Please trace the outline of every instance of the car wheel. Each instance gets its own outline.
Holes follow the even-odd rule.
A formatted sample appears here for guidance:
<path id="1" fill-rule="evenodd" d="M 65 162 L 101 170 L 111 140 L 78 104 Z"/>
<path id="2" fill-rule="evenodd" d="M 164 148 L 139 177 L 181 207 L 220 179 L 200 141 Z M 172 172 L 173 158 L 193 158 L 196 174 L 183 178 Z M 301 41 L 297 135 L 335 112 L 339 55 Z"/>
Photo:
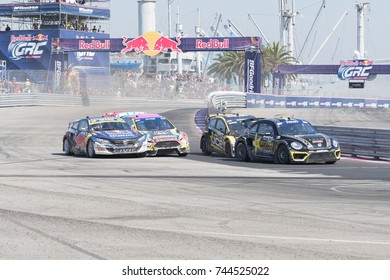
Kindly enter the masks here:
<path id="1" fill-rule="evenodd" d="M 229 141 L 226 141 L 225 144 L 225 155 L 228 157 L 234 157 L 233 153 L 232 152 L 231 145 Z"/>
<path id="2" fill-rule="evenodd" d="M 147 156 L 153 157 L 158 155 L 156 154 L 159 152 L 155 151 L 150 151 L 152 152 L 147 152 Z"/>
<path id="3" fill-rule="evenodd" d="M 70 155 L 72 154 L 69 141 L 66 137 L 66 139 L 64 139 L 63 146 L 63 150 L 65 154 L 66 155 Z"/>
<path id="4" fill-rule="evenodd" d="M 89 140 L 87 146 L 87 153 L 86 151 L 87 157 L 88 157 L 92 158 L 96 156 L 96 154 L 94 148 L 94 142 L 91 140 Z"/>
<path id="5" fill-rule="evenodd" d="M 337 162 L 335 161 L 328 161 L 324 163 L 328 164 L 335 164 Z"/>
<path id="6" fill-rule="evenodd" d="M 145 157 L 148 153 L 147 152 L 144 152 L 136 154 L 136 157 L 141 158 Z"/>
<path id="7" fill-rule="evenodd" d="M 212 153 L 208 148 L 208 143 L 207 145 L 206 137 L 202 137 L 201 140 L 201 149 L 203 154 L 206 155 L 211 155 Z"/>
<path id="8" fill-rule="evenodd" d="M 239 142 L 237 146 L 236 153 L 236 158 L 241 161 L 249 161 L 250 159 L 250 157 L 248 155 L 246 146 L 243 142 Z"/>
<path id="9" fill-rule="evenodd" d="M 277 148 L 276 160 L 277 162 L 282 164 L 286 164 L 290 163 L 290 157 L 288 148 L 284 145 L 280 145 L 278 149 Z"/>

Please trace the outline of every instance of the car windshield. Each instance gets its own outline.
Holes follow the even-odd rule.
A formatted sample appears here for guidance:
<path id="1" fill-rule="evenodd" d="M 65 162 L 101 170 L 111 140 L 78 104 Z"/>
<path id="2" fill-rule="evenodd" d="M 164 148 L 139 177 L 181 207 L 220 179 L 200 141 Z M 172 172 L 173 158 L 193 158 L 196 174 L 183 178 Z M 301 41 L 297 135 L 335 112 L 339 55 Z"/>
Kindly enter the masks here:
<path id="1" fill-rule="evenodd" d="M 172 129 L 175 127 L 166 119 L 161 119 L 157 118 L 155 119 L 140 119 L 135 121 L 136 123 L 137 128 L 142 131 L 164 130 Z"/>
<path id="2" fill-rule="evenodd" d="M 94 131 L 98 131 L 115 130 L 129 130 L 131 129 L 127 123 L 121 122 L 101 122 L 103 123 L 98 123 L 91 125 L 91 129 Z"/>
<path id="3" fill-rule="evenodd" d="M 292 121 L 294 122 L 285 122 L 281 123 L 278 127 L 279 134 L 284 135 L 302 135 L 313 134 L 317 133 L 316 130 L 310 123 L 306 122 Z"/>

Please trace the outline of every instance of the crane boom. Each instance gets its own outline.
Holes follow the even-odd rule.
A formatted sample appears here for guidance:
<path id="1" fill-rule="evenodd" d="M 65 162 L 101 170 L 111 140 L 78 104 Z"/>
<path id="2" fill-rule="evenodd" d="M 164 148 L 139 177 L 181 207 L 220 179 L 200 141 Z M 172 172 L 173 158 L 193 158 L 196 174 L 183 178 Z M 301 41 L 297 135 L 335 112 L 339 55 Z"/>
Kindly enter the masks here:
<path id="1" fill-rule="evenodd" d="M 258 25 L 250 13 L 248 13 L 248 15 L 249 19 L 253 22 L 257 29 L 260 33 L 264 39 L 267 44 L 268 45 L 269 45 L 269 41 L 268 39 L 262 30 Z"/>
<path id="2" fill-rule="evenodd" d="M 323 8 L 325 8 L 325 0 L 323 0 L 320 8 L 318 12 L 317 13 L 316 17 L 307 35 L 303 45 L 299 54 L 297 58 L 297 60 L 299 60 L 304 50 L 310 36 L 313 30 L 315 23 L 316 23 Z"/>
<path id="3" fill-rule="evenodd" d="M 340 24 L 345 17 L 349 12 L 349 9 L 347 9 L 337 23 L 334 27 L 331 32 L 324 41 L 323 43 L 318 50 L 311 60 L 310 59 L 309 65 L 313 63 L 313 62 L 316 58 L 322 49 L 326 44 L 329 40 Z"/>

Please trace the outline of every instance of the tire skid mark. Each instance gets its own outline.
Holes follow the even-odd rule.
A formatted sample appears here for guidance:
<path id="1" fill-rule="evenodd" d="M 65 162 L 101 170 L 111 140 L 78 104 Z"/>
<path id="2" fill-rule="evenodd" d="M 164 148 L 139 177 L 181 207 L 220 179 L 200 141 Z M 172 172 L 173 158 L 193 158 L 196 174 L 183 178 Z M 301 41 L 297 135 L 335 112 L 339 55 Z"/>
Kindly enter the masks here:
<path id="1" fill-rule="evenodd" d="M 4 219 L 5 219 L 12 223 L 25 229 L 29 230 L 38 234 L 39 235 L 61 244 L 81 253 L 82 253 L 91 257 L 98 260 L 105 260 L 104 258 L 96 254 L 95 254 L 68 242 L 60 239 L 60 238 L 52 236 L 44 232 L 37 229 L 24 224 L 14 219 L 8 217 L 4 217 L 4 215 L 2 215 Z M 4 211 L 5 210 L 3 208 L 2 211 Z M 6 210 L 5 211 L 9 212 L 10 211 Z"/>

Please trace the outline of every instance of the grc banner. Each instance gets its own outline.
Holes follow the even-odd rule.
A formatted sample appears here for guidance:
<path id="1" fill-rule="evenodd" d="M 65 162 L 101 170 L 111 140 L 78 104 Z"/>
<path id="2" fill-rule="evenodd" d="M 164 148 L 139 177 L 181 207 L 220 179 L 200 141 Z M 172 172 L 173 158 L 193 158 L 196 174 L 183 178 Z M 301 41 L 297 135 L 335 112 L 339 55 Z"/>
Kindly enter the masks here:
<path id="1" fill-rule="evenodd" d="M 101 39 L 68 39 L 61 38 L 60 43 L 60 49 L 66 52 L 83 51 L 106 52 L 119 52 L 124 53 L 132 51 L 135 52 L 142 52 L 150 56 L 158 55 L 161 52 L 168 52 L 172 51 L 177 52 L 181 52 L 216 51 L 244 51 L 248 49 L 259 49 L 261 45 L 261 39 L 258 37 L 211 37 L 193 38 L 187 37 L 183 38 L 179 37 L 173 38 L 169 38 L 156 32 L 146 32 L 145 34 L 134 38 L 127 38 L 125 35 L 121 38 Z"/>
<path id="2" fill-rule="evenodd" d="M 245 63 L 244 84 L 244 92 L 247 93 L 261 93 L 261 52 L 258 50 L 255 50 L 251 51 L 246 51 L 245 54 Z"/>
<path id="3" fill-rule="evenodd" d="M 338 76 L 340 80 L 367 80 L 369 77 L 370 72 L 373 67 L 373 62 L 368 60 L 351 60 L 349 61 L 342 61 L 340 62 L 340 66 L 338 70 Z"/>

